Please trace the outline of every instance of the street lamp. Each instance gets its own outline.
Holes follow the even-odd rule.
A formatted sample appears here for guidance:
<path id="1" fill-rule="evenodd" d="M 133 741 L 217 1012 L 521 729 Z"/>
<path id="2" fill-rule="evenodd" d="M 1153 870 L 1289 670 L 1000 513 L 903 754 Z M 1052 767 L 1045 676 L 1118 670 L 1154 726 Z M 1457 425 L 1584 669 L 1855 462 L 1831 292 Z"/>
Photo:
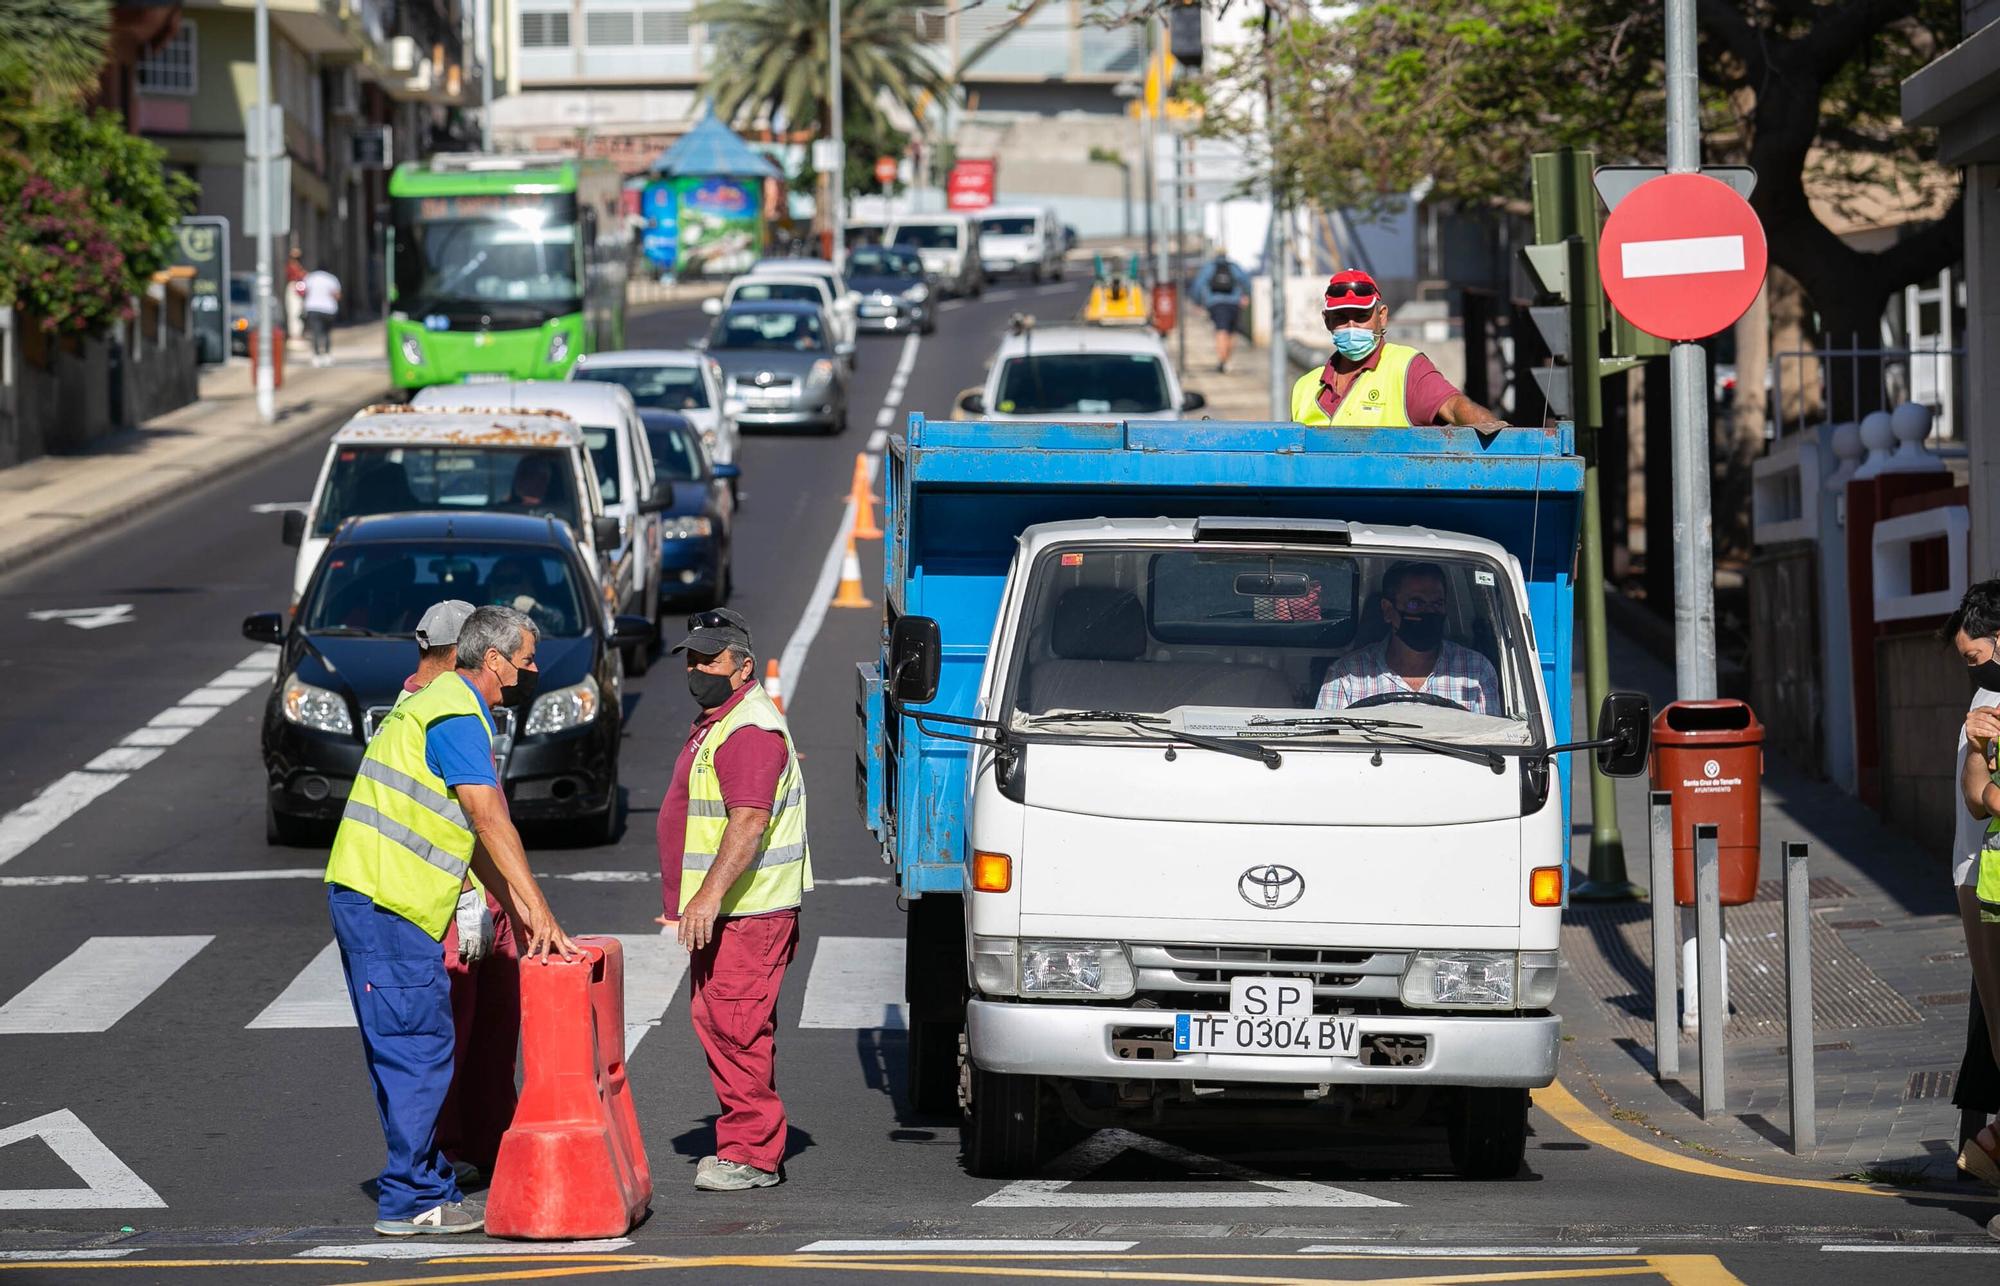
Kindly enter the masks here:
<path id="1" fill-rule="evenodd" d="M 829 100 L 832 164 L 832 175 L 828 185 L 829 199 L 827 217 L 830 234 L 830 258 L 838 275 L 843 269 L 845 257 L 843 220 L 844 178 L 844 152 L 841 31 L 841 0 L 828 0 L 829 28 Z"/>

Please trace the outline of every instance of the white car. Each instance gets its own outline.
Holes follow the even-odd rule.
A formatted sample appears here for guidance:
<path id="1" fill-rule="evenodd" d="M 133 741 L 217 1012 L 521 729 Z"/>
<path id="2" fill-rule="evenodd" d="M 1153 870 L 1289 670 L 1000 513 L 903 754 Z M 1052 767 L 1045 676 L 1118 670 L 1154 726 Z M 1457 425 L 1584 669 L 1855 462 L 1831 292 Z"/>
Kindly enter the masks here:
<path id="1" fill-rule="evenodd" d="M 980 262 L 983 273 L 990 281 L 1010 272 L 1020 272 L 1033 282 L 1061 279 L 1065 254 L 1061 226 L 1054 211 L 1046 207 L 993 207 L 978 213 Z"/>
<path id="2" fill-rule="evenodd" d="M 291 601 L 296 607 L 333 534 L 349 518 L 388 513 L 466 510 L 546 514 L 569 523 L 606 593 L 613 583 L 607 547 L 618 543 L 618 519 L 605 515 L 583 430 L 568 416 L 551 412 L 503 413 L 446 406 L 420 409 L 401 405 L 374 405 L 361 410 L 336 432 L 329 445 L 309 503 L 284 515 L 283 542 L 297 547 Z M 465 386 L 439 386 L 438 393 L 467 394 Z"/>
<path id="3" fill-rule="evenodd" d="M 1206 405 L 1202 394 L 1183 390 L 1161 340 L 1153 330 L 1064 325 L 1047 327 L 1017 327 L 1004 338 L 991 363 L 985 386 L 960 395 L 957 417 L 993 421 L 1061 419 L 1066 420 L 1177 419 Z"/>
<path id="4" fill-rule="evenodd" d="M 721 367 L 715 360 L 694 349 L 643 349 L 610 351 L 583 355 L 572 366 L 567 378 L 622 384 L 640 409 L 664 410 L 685 416 L 698 432 L 713 464 L 737 464 L 740 439 L 738 417 L 744 408 L 740 402 L 726 397 Z"/>
<path id="5" fill-rule="evenodd" d="M 419 391 L 411 401 L 414 408 L 452 406 L 522 412 L 545 410 L 564 414 L 581 429 L 604 514 L 617 520 L 617 538 L 602 548 L 614 599 L 605 605 L 613 613 L 629 613 L 657 621 L 661 587 L 660 511 L 671 498 L 671 490 L 657 487 L 650 448 L 632 396 L 619 384 L 598 382 L 518 381 L 434 386 Z M 642 674 L 649 663 L 646 647 L 627 649 L 627 672 Z"/>
<path id="6" fill-rule="evenodd" d="M 985 278 L 981 267 L 980 226 L 975 219 L 961 212 L 901 216 L 890 223 L 887 244 L 909 248 L 917 252 L 937 288 L 945 294 L 957 296 L 977 296 L 983 292 Z"/>
<path id="7" fill-rule="evenodd" d="M 731 280 L 720 298 L 710 298 L 703 301 L 703 312 L 712 317 L 719 316 L 734 304 L 788 301 L 812 304 L 820 308 L 831 327 L 833 340 L 838 344 L 851 344 L 855 342 L 857 310 L 852 304 L 842 308 L 841 303 L 849 294 L 844 284 L 832 287 L 821 277 L 804 273 L 769 271 L 742 275 Z"/>
<path id="8" fill-rule="evenodd" d="M 859 302 L 858 294 L 849 288 L 843 276 L 828 259 L 787 257 L 763 259 L 754 264 L 746 275 L 753 278 L 769 276 L 811 277 L 825 285 L 832 300 L 832 308 L 844 321 L 850 343 L 854 337 L 852 332 Z"/>

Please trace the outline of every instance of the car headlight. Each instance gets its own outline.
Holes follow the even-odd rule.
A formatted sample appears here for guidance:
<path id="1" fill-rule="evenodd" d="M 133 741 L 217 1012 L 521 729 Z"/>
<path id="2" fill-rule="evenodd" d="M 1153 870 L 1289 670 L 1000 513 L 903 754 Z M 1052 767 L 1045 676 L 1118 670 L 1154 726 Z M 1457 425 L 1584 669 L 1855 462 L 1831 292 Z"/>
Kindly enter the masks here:
<path id="1" fill-rule="evenodd" d="M 289 722 L 320 731 L 338 734 L 353 734 L 354 727 L 346 701 L 339 693 L 303 682 L 295 674 L 287 678 L 281 690 L 280 707 L 282 714 Z"/>
<path id="2" fill-rule="evenodd" d="M 1135 974 L 1122 943 L 1069 942 L 1023 942 L 1020 970 L 1022 995 L 1128 997 L 1135 991 Z"/>
<path id="3" fill-rule="evenodd" d="M 1515 952 L 1457 950 L 1449 951 L 1418 951 L 1413 955 L 1403 977 L 1401 990 L 1404 1003 L 1417 1008 L 1465 1007 L 1478 1008 L 1517 1008 L 1517 961 Z"/>
<path id="4" fill-rule="evenodd" d="M 570 348 L 570 340 L 567 332 L 560 330 L 551 335 L 547 350 L 546 361 L 551 364 L 559 364 L 567 359 Z"/>
<path id="5" fill-rule="evenodd" d="M 709 518 L 702 516 L 690 516 L 665 519 L 662 524 L 661 535 L 663 540 L 682 540 L 709 537 L 712 533 L 713 524 Z"/>
<path id="6" fill-rule="evenodd" d="M 415 334 L 405 334 L 400 341 L 400 350 L 404 361 L 410 365 L 421 366 L 425 361 L 424 349 L 420 340 Z"/>
<path id="7" fill-rule="evenodd" d="M 927 284 L 919 283 L 905 290 L 901 296 L 904 301 L 915 304 L 925 302 L 929 297 L 930 292 Z"/>
<path id="8" fill-rule="evenodd" d="M 815 362 L 809 372 L 805 387 L 808 392 L 824 389 L 831 383 L 834 372 L 833 362 L 822 359 Z"/>
<path id="9" fill-rule="evenodd" d="M 1019 993 L 1018 957 L 1019 941 L 1012 938 L 973 937 L 972 971 L 974 984 L 979 992 L 988 995 L 1009 996 Z"/>
<path id="10" fill-rule="evenodd" d="M 522 735 L 527 736 L 557 732 L 587 724 L 596 719 L 600 706 L 600 693 L 595 679 L 587 676 L 583 682 L 539 695 L 532 706 Z"/>

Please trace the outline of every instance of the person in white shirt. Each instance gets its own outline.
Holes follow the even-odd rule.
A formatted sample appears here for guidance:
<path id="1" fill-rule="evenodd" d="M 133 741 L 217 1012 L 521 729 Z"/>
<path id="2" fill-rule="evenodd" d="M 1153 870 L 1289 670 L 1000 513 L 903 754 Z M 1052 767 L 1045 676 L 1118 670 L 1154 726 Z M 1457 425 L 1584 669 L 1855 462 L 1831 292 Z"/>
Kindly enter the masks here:
<path id="1" fill-rule="evenodd" d="M 302 283 L 303 305 L 306 323 L 312 340 L 313 364 L 317 367 L 330 365 L 330 329 L 340 309 L 341 285 L 337 277 L 322 268 L 307 274 Z"/>

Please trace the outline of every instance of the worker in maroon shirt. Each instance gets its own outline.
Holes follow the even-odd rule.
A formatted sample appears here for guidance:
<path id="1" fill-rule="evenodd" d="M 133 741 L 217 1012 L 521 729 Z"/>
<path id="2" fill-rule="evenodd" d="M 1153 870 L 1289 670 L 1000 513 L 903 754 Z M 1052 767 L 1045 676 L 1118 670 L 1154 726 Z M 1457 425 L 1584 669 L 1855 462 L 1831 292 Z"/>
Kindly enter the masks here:
<path id="1" fill-rule="evenodd" d="M 659 816 L 657 836 L 663 884 L 663 923 L 673 924 L 690 957 L 690 1017 L 722 1111 L 716 1123 L 716 1152 L 699 1162 L 694 1185 L 703 1191 L 740 1191 L 779 1183 L 789 1124 L 775 1086 L 775 1011 L 783 977 L 797 950 L 797 910 L 812 881 L 806 836 L 804 780 L 783 714 L 755 679 L 754 651 L 747 623 L 737 612 L 719 608 L 689 617 L 690 634 L 672 649 L 685 654 L 689 689 L 701 709 L 677 758 Z"/>
<path id="2" fill-rule="evenodd" d="M 1493 431 L 1507 426 L 1493 412 L 1466 397 L 1417 349 L 1385 341 L 1389 311 L 1372 276 L 1362 270 L 1350 269 L 1333 274 L 1325 292 L 1323 318 L 1335 350 L 1324 367 L 1302 375 L 1293 387 L 1290 410 L 1294 423 L 1343 427 L 1425 426 L 1444 423 Z"/>

